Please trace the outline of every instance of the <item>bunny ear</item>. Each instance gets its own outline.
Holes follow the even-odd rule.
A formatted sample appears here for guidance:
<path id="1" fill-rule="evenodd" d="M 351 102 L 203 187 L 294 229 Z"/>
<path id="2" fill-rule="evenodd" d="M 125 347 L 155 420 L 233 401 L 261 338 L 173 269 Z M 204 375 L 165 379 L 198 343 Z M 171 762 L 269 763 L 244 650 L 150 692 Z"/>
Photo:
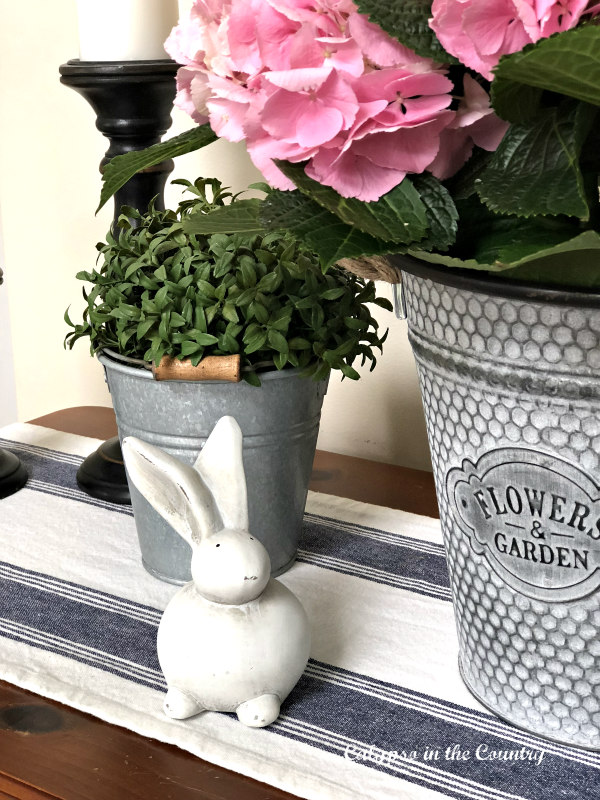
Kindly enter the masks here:
<path id="1" fill-rule="evenodd" d="M 210 490 L 215 500 L 225 527 L 234 529 L 249 530 L 248 514 L 247 490 L 242 457 L 242 432 L 236 420 L 230 416 L 224 416 L 218 421 L 205 444 L 194 466 Z"/>
<path id="2" fill-rule="evenodd" d="M 197 544 L 203 538 L 223 528 L 222 521 L 212 496 L 195 469 L 161 450 L 134 437 L 128 437 L 123 440 L 123 453 L 129 477 L 141 493 L 163 518 L 190 544 Z"/>

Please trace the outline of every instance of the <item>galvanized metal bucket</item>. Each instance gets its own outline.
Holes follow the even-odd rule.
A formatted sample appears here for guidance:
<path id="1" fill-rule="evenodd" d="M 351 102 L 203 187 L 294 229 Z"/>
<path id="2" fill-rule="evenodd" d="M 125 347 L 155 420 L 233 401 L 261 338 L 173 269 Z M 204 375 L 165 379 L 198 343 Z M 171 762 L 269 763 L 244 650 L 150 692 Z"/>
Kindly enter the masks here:
<path id="1" fill-rule="evenodd" d="M 412 263 L 401 279 L 411 342 L 418 368 L 451 581 L 460 648 L 460 667 L 466 685 L 481 702 L 499 716 L 527 730 L 566 743 L 600 750 L 600 295 L 543 289 L 503 281 L 474 278 Z"/>
<path id="2" fill-rule="evenodd" d="M 193 463 L 218 419 L 226 414 L 235 417 L 243 432 L 243 455 L 248 491 L 250 530 L 266 547 L 270 555 L 273 575 L 281 574 L 291 566 L 295 558 L 319 427 L 321 409 L 328 382 L 301 378 L 296 370 L 273 371 L 261 374 L 262 387 L 258 388 L 246 384 L 223 381 L 155 381 L 149 370 L 116 360 L 105 353 L 98 357 L 104 367 L 115 410 L 120 439 L 132 435 L 157 446 L 186 462 Z M 191 548 L 158 514 L 130 483 L 132 503 L 144 566 L 150 573 L 163 580 L 179 584 L 191 580 L 190 564 Z"/>

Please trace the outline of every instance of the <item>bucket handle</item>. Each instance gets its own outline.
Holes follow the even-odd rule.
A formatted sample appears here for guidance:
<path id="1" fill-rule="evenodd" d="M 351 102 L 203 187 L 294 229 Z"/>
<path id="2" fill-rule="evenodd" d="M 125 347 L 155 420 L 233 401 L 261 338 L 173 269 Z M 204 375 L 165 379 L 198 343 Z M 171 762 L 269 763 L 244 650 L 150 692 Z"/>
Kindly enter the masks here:
<path id="1" fill-rule="evenodd" d="M 407 312 L 403 290 L 401 281 L 397 283 L 393 284 L 393 289 L 394 311 L 396 318 L 403 320 L 407 319 Z"/>

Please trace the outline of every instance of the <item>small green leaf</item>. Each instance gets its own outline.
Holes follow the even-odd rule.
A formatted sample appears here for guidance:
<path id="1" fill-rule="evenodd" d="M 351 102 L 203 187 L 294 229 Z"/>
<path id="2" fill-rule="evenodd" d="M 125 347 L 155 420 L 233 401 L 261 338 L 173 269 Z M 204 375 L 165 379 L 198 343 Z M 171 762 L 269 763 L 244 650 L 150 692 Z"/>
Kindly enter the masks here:
<path id="1" fill-rule="evenodd" d="M 359 373 L 352 367 L 347 364 L 342 364 L 340 368 L 344 376 L 353 380 L 358 380 L 360 377 Z"/>
<path id="2" fill-rule="evenodd" d="M 292 315 L 291 309 L 287 308 L 281 309 L 269 319 L 268 323 L 269 327 L 283 333 L 287 333 Z"/>
<path id="3" fill-rule="evenodd" d="M 260 302 L 254 301 L 250 306 L 250 310 L 253 314 L 259 323 L 264 324 L 268 323 L 269 315 L 268 310 Z"/>
<path id="4" fill-rule="evenodd" d="M 346 290 L 342 287 L 335 288 L 329 289 L 321 293 L 321 298 L 325 300 L 336 300 L 343 296 Z"/>
<path id="5" fill-rule="evenodd" d="M 209 298 L 215 298 L 215 289 L 213 285 L 207 281 L 199 279 L 196 284 L 198 291 L 204 295 Z"/>
<path id="6" fill-rule="evenodd" d="M 281 283 L 281 274 L 277 271 L 273 271 L 262 277 L 257 286 L 258 290 L 268 294 L 275 292 Z"/>
<path id="7" fill-rule="evenodd" d="M 253 334 L 248 337 L 244 336 L 244 352 L 248 355 L 253 353 L 261 349 L 265 346 L 267 339 L 267 332 L 264 330 Z"/>
<path id="8" fill-rule="evenodd" d="M 244 372 L 242 376 L 245 382 L 255 387 L 260 387 L 261 383 L 260 379 L 256 373 L 252 371 L 253 372 Z"/>
<path id="9" fill-rule="evenodd" d="M 205 346 L 217 343 L 218 338 L 211 334 L 198 332 L 195 336 L 195 340 L 199 345 Z"/>
<path id="10" fill-rule="evenodd" d="M 182 356 L 186 357 L 190 357 L 203 352 L 203 348 L 194 341 L 186 341 L 181 344 L 180 352 Z"/>
<path id="11" fill-rule="evenodd" d="M 156 320 L 152 318 L 141 321 L 138 325 L 136 331 L 136 336 L 138 340 L 145 338 L 156 322 Z"/>
<path id="12" fill-rule="evenodd" d="M 173 311 L 170 316 L 170 325 L 173 327 L 181 327 L 187 324 L 186 320 L 183 316 L 178 313 Z"/>
<path id="13" fill-rule="evenodd" d="M 289 351 L 289 347 L 287 341 L 283 335 L 278 331 L 272 328 L 268 329 L 268 341 L 271 346 L 280 353 L 285 353 L 286 355 Z"/>
<path id="14" fill-rule="evenodd" d="M 268 183 L 259 181 L 249 184 L 248 189 L 253 190 L 261 191 L 267 194 L 272 190 Z"/>
<path id="15" fill-rule="evenodd" d="M 236 310 L 234 305 L 231 303 L 225 303 L 222 310 L 222 314 L 225 319 L 229 321 L 234 323 L 239 321 L 239 317 Z"/>
<path id="16" fill-rule="evenodd" d="M 283 369 L 286 365 L 288 361 L 288 353 L 279 352 L 274 355 L 273 360 L 275 367 L 279 370 Z"/>
<path id="17" fill-rule="evenodd" d="M 241 272 L 244 288 L 251 288 L 256 285 L 257 277 L 253 259 L 248 257 L 242 257 L 239 264 L 239 268 Z"/>
<path id="18" fill-rule="evenodd" d="M 311 350 L 312 346 L 310 342 L 306 339 L 301 337 L 294 337 L 289 340 L 288 345 L 291 350 Z"/>
<path id="19" fill-rule="evenodd" d="M 368 329 L 369 325 L 368 321 L 362 319 L 347 317 L 343 320 L 348 328 L 354 330 L 361 330 Z"/>

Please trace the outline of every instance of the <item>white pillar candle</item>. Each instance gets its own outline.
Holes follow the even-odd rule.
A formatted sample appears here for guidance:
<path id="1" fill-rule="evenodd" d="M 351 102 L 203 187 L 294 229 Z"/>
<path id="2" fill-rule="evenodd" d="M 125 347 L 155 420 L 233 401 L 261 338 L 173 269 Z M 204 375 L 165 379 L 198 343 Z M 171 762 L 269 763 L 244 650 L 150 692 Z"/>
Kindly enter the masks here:
<path id="1" fill-rule="evenodd" d="M 164 42 L 178 21 L 178 0 L 77 0 L 79 29 L 80 59 L 87 61 L 120 61 L 165 59 L 169 58 L 164 49 Z"/>

